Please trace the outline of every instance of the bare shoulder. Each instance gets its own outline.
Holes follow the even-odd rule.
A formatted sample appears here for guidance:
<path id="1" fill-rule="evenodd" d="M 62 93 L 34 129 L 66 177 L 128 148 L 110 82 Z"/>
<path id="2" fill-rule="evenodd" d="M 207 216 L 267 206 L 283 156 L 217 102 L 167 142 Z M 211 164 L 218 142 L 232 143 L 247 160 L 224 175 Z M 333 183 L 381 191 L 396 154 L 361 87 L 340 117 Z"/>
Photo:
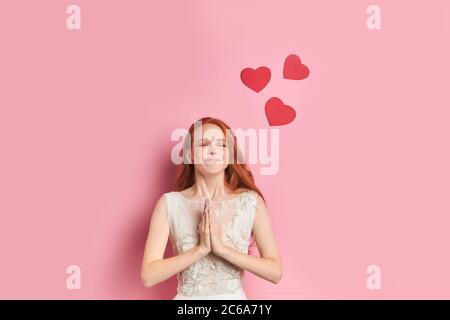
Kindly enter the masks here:
<path id="1" fill-rule="evenodd" d="M 256 200 L 258 209 L 259 208 L 266 208 L 266 204 L 264 199 L 263 198 L 258 192 L 254 191 L 253 191 L 256 195 Z"/>
<path id="2" fill-rule="evenodd" d="M 166 206 L 166 200 L 168 196 L 169 196 L 171 192 L 167 192 L 163 194 L 157 199 L 156 204 L 155 206 L 159 206 L 164 207 Z"/>
<path id="3" fill-rule="evenodd" d="M 153 209 L 152 220 L 155 220 L 161 222 L 165 220 L 166 218 L 166 209 L 167 211 L 166 198 L 169 196 L 170 192 L 168 192 L 163 194 L 157 199 Z"/>
<path id="4" fill-rule="evenodd" d="M 256 238 L 260 240 L 262 239 L 266 239 L 271 231 L 271 220 L 269 212 L 263 197 L 259 193 L 255 191 L 256 195 L 256 207 L 254 217 L 253 225 L 252 229 L 254 233 Z"/>

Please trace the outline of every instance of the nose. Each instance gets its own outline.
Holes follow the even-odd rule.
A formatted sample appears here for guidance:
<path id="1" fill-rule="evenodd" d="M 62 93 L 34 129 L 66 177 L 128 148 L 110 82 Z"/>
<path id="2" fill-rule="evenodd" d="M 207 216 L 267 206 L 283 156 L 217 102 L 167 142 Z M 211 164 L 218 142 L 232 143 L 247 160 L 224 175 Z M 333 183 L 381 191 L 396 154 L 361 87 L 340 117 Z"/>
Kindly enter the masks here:
<path id="1" fill-rule="evenodd" d="M 210 144 L 210 152 L 211 154 L 215 154 L 216 153 L 215 144 L 215 138 L 213 137 Z"/>

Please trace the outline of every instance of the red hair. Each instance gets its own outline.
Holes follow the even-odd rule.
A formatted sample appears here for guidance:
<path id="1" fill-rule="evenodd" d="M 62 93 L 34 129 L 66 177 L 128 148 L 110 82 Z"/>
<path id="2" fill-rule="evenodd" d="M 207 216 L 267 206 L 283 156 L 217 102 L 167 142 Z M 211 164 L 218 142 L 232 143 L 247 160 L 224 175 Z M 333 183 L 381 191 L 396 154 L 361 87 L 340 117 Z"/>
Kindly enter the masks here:
<path id="1" fill-rule="evenodd" d="M 192 146 L 190 137 L 194 137 L 195 124 L 200 123 L 201 125 L 210 124 L 214 124 L 221 128 L 228 141 L 230 141 L 233 147 L 233 159 L 239 159 L 239 161 L 230 161 L 230 162 L 225 170 L 225 183 L 233 192 L 239 189 L 253 190 L 260 195 L 265 203 L 265 200 L 263 195 L 255 183 L 253 175 L 249 167 L 245 161 L 237 145 L 236 137 L 229 126 L 221 120 L 210 117 L 203 117 L 191 125 L 189 129 L 183 144 L 183 149 L 179 151 L 185 161 L 185 151 L 190 148 L 192 152 Z M 177 191 L 181 191 L 190 187 L 196 182 L 195 173 L 195 168 L 193 162 L 183 161 L 179 167 L 176 181 L 177 187 Z"/>

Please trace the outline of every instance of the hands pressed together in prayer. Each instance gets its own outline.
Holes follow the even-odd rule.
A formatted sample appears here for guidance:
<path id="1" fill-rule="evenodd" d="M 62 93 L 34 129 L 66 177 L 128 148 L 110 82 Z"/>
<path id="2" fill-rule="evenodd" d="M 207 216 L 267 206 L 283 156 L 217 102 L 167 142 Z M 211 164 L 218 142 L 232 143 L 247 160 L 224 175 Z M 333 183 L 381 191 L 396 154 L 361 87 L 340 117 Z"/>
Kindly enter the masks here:
<path id="1" fill-rule="evenodd" d="M 214 252 L 215 254 L 220 256 L 225 247 L 222 240 L 222 232 L 220 224 L 217 218 L 214 214 L 212 210 L 210 200 L 206 199 L 200 222 L 198 226 L 198 230 L 200 238 L 199 245 L 199 249 L 205 256 L 211 252 Z"/>

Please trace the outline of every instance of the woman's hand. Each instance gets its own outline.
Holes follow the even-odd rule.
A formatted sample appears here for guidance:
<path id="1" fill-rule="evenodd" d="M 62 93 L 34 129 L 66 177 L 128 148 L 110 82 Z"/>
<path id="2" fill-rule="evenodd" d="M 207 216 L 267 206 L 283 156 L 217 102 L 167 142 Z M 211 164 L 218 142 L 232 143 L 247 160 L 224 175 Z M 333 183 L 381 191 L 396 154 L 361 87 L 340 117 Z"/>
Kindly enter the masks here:
<path id="1" fill-rule="evenodd" d="M 198 246 L 198 250 L 199 250 L 202 256 L 206 256 L 211 251 L 210 228 L 209 216 L 207 213 L 207 204 L 206 202 L 204 208 L 200 222 L 198 226 L 198 230 L 200 239 Z"/>
<path id="2" fill-rule="evenodd" d="M 208 218 L 210 229 L 211 246 L 211 250 L 218 255 L 221 253 L 224 248 L 224 245 L 222 239 L 222 232 L 220 224 L 217 218 L 214 214 L 211 208 L 210 203 L 207 199 L 206 206 L 206 213 Z"/>

